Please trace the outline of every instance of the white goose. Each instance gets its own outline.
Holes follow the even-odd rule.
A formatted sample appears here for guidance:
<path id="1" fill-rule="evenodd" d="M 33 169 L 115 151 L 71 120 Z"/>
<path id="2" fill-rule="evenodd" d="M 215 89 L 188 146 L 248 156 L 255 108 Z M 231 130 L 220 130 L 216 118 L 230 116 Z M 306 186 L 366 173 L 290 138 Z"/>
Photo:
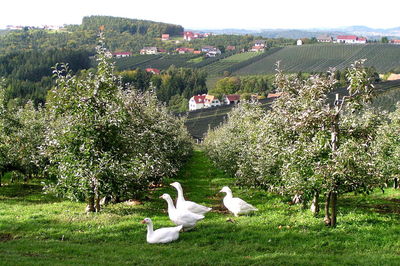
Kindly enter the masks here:
<path id="1" fill-rule="evenodd" d="M 196 214 L 186 210 L 180 209 L 176 209 L 173 203 L 173 201 L 169 194 L 164 194 L 159 198 L 162 198 L 167 201 L 168 205 L 168 213 L 170 220 L 176 224 L 177 225 L 183 225 L 183 229 L 186 230 L 192 229 L 195 226 L 196 222 L 204 218 L 204 216 L 202 215 Z"/>
<path id="2" fill-rule="evenodd" d="M 236 216 L 239 216 L 239 214 L 243 214 L 247 213 L 251 211 L 255 211 L 259 210 L 250 204 L 239 198 L 233 198 L 232 192 L 230 188 L 226 186 L 224 186 L 221 190 L 220 192 L 225 192 L 226 196 L 224 197 L 223 202 L 226 208 Z"/>
<path id="3" fill-rule="evenodd" d="M 179 232 L 182 228 L 182 225 L 177 226 L 175 227 L 171 227 L 161 228 L 154 231 L 153 230 L 153 224 L 151 219 L 149 218 L 145 218 L 142 222 L 142 224 L 147 224 L 147 242 L 151 244 L 160 243 L 168 243 L 178 239 L 179 237 Z"/>
<path id="4" fill-rule="evenodd" d="M 179 211 L 179 209 L 187 210 L 194 213 L 201 215 L 203 215 L 211 210 L 211 208 L 201 205 L 191 201 L 186 201 L 183 195 L 183 190 L 181 185 L 179 182 L 175 182 L 170 184 L 172 186 L 176 188 L 178 192 L 178 195 L 176 203 L 176 207 Z"/>

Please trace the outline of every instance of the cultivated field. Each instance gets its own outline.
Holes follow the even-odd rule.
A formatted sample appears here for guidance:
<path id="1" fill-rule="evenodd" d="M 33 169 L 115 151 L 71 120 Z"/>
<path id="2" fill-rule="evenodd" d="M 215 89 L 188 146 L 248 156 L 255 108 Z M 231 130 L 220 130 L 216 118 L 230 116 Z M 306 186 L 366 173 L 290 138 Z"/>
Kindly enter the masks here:
<path id="1" fill-rule="evenodd" d="M 317 44 L 315 45 L 291 46 L 282 49 L 252 64 L 237 70 L 234 74 L 242 75 L 259 74 L 267 74 L 274 73 L 276 68 L 276 62 L 280 61 L 281 68 L 286 72 L 322 72 L 327 71 L 331 67 L 338 69 L 343 69 L 347 67 L 356 60 L 361 59 L 367 59 L 365 66 L 374 66 L 378 72 L 383 73 L 400 66 L 400 46 L 388 44 L 349 45 L 337 44 Z"/>

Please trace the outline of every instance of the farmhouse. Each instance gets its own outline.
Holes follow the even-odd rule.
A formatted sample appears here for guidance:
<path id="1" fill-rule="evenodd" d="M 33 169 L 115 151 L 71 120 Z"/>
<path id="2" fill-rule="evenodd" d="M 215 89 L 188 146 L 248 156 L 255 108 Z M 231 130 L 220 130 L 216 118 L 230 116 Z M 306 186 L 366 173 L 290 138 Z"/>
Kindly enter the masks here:
<path id="1" fill-rule="evenodd" d="M 168 34 L 162 34 L 161 39 L 162 41 L 166 41 L 170 39 L 170 35 Z"/>
<path id="2" fill-rule="evenodd" d="M 213 46 L 203 46 L 201 49 L 201 51 L 206 53 L 210 51 L 216 50 L 217 48 Z"/>
<path id="3" fill-rule="evenodd" d="M 300 46 L 303 45 L 303 41 L 300 39 L 298 39 L 296 43 L 299 47 Z"/>
<path id="4" fill-rule="evenodd" d="M 144 55 L 145 54 L 158 54 L 159 52 L 157 48 L 158 47 L 144 47 L 144 48 L 140 50 L 140 54 Z"/>
<path id="5" fill-rule="evenodd" d="M 114 52 L 116 53 L 112 53 L 112 57 L 116 58 L 120 58 L 129 57 L 133 54 L 130 52 Z"/>
<path id="6" fill-rule="evenodd" d="M 224 100 L 223 100 L 225 104 L 229 105 L 230 104 L 238 104 L 236 103 L 240 102 L 240 95 L 236 94 L 232 94 L 228 95 L 225 95 Z"/>
<path id="7" fill-rule="evenodd" d="M 326 35 L 322 35 L 317 37 L 317 42 L 326 43 L 328 43 L 333 42 L 333 38 L 330 36 Z"/>
<path id="8" fill-rule="evenodd" d="M 232 51 L 236 50 L 236 47 L 231 45 L 228 45 L 226 48 L 227 51 Z"/>
<path id="9" fill-rule="evenodd" d="M 204 106 L 206 94 L 201 95 L 193 96 L 192 96 L 189 101 L 189 110 L 196 110 L 204 108 Z"/>
<path id="10" fill-rule="evenodd" d="M 363 37 L 358 37 L 354 35 L 339 35 L 341 36 L 337 36 L 337 43 L 354 44 L 365 44 L 367 43 L 367 39 Z"/>
<path id="11" fill-rule="evenodd" d="M 391 45 L 392 44 L 395 44 L 400 45 L 400 40 L 390 40 Z"/>

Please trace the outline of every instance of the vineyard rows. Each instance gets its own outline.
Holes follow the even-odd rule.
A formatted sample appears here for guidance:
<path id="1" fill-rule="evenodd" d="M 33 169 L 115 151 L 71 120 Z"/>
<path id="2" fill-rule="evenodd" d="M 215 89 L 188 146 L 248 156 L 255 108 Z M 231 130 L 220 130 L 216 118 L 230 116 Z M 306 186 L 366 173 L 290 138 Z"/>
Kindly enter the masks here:
<path id="1" fill-rule="evenodd" d="M 281 68 L 286 72 L 322 72 L 327 71 L 331 67 L 338 69 L 343 69 L 347 67 L 356 60 L 361 59 L 367 59 L 366 66 L 373 66 L 381 73 L 387 72 L 396 67 L 400 67 L 400 46 L 388 44 L 349 45 L 335 44 L 319 44 L 317 45 L 309 45 L 285 47 L 277 52 L 241 69 L 237 70 L 235 74 L 243 75 L 256 74 L 267 74 L 274 73 L 276 68 L 276 62 L 280 61 Z"/>

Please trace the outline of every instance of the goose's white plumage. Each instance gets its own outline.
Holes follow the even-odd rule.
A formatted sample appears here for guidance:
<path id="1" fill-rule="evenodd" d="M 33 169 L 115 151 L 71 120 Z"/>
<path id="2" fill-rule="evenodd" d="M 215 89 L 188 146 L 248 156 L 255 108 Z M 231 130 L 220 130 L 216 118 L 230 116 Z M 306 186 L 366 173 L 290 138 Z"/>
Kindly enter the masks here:
<path id="1" fill-rule="evenodd" d="M 233 197 L 232 192 L 230 188 L 226 186 L 224 186 L 221 190 L 220 192 L 224 192 L 227 194 L 226 195 L 223 200 L 224 206 L 231 212 L 236 216 L 239 216 L 239 214 L 245 214 L 252 211 L 256 211 L 259 210 L 250 204 L 239 198 Z"/>
<path id="2" fill-rule="evenodd" d="M 177 226 L 175 227 L 171 227 L 161 228 L 154 231 L 153 230 L 153 224 L 151 219 L 149 218 L 145 218 L 142 222 L 143 224 L 147 224 L 147 242 L 151 244 L 160 243 L 168 243 L 178 239 L 179 237 L 179 232 L 182 228 L 182 225 Z"/>
<path id="3" fill-rule="evenodd" d="M 186 210 L 182 209 L 178 209 L 174 207 L 173 201 L 169 194 L 164 194 L 159 198 L 162 198 L 167 201 L 168 207 L 168 213 L 170 220 L 176 224 L 177 225 L 182 225 L 184 230 L 188 230 L 194 227 L 198 221 L 204 218 L 204 216 L 202 215 L 196 214 Z"/>
<path id="4" fill-rule="evenodd" d="M 181 185 L 179 182 L 175 182 L 170 184 L 172 186 L 176 188 L 178 193 L 178 195 L 176 203 L 176 207 L 179 211 L 181 209 L 185 210 L 201 215 L 203 215 L 211 210 L 211 208 L 201 205 L 191 201 L 186 201 L 183 195 L 183 190 Z"/>

